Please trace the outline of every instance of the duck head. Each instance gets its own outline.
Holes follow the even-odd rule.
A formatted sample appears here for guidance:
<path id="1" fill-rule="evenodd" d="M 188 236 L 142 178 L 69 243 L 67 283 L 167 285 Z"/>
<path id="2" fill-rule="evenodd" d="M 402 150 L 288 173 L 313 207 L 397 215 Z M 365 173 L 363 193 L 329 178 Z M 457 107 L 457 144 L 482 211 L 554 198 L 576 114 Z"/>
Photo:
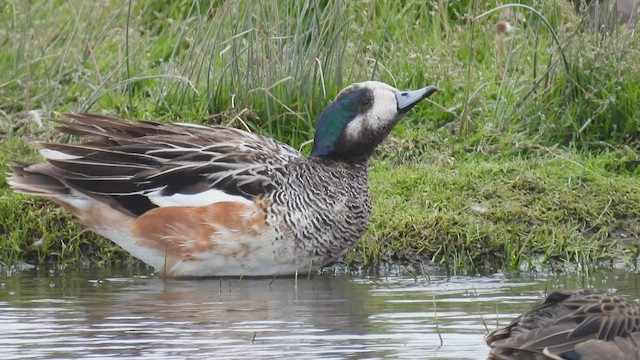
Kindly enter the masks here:
<path id="1" fill-rule="evenodd" d="M 311 156 L 341 159 L 357 159 L 368 158 L 376 147 L 383 141 L 401 118 L 420 101 L 428 97 L 438 90 L 435 86 L 429 86 L 418 90 L 408 91 L 400 91 L 385 83 L 374 81 L 353 84 L 342 90 L 334 101 L 320 115 L 316 128 Z"/>

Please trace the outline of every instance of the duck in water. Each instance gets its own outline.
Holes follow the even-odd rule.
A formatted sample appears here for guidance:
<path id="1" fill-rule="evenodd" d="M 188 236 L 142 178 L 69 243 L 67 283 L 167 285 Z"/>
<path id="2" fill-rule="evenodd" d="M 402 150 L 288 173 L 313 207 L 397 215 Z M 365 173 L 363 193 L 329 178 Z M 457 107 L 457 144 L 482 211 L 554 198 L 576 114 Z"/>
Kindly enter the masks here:
<path id="1" fill-rule="evenodd" d="M 541 303 L 536 305 L 504 328 L 499 329 L 486 336 L 487 344 L 492 348 L 489 359 L 502 360 L 537 360 L 548 359 L 583 360 L 610 359 L 623 360 L 640 359 L 640 311 L 637 306 L 619 297 L 595 290 L 553 292 Z"/>
<path id="2" fill-rule="evenodd" d="M 266 276 L 310 271 L 336 260 L 355 245 L 366 229 L 371 206 L 368 179 L 368 159 L 402 117 L 419 102 L 433 94 L 437 89 L 432 86 L 413 91 L 400 91 L 382 82 L 368 81 L 344 88 L 319 117 L 310 156 L 306 157 L 292 147 L 270 138 L 227 127 L 125 120 L 90 114 L 65 114 L 73 121 L 60 121 L 59 132 L 82 137 L 81 144 L 38 143 L 46 163 L 13 165 L 9 183 L 18 192 L 49 197 L 72 213 L 88 228 L 110 239 L 134 256 L 155 268 L 160 276 Z"/>

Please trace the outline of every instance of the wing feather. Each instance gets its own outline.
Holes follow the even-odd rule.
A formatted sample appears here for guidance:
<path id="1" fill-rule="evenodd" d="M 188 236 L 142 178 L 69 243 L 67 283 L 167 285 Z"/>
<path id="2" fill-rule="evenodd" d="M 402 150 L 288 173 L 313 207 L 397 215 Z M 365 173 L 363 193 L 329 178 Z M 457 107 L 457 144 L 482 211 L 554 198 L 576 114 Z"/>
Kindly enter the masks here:
<path id="1" fill-rule="evenodd" d="M 487 343 L 493 348 L 492 353 L 493 358 L 498 358 L 502 355 L 509 359 L 532 354 L 554 354 L 558 355 L 571 353 L 577 345 L 595 339 L 606 341 L 612 341 L 618 337 L 627 337 L 631 333 L 640 331 L 639 320 L 640 314 L 635 306 L 617 297 L 593 290 L 586 290 L 573 292 L 555 292 L 549 295 L 547 299 L 519 317 L 506 327 L 495 331 L 487 337 Z"/>
<path id="2" fill-rule="evenodd" d="M 60 124 L 57 128 L 60 132 L 81 137 L 84 142 L 76 144 L 38 143 L 49 164 L 56 171 L 51 171 L 59 181 L 85 194 L 106 195 L 113 197 L 117 202 L 135 199 L 137 195 L 152 195 L 156 201 L 148 203 L 164 203 L 158 197 L 179 194 L 195 194 L 209 190 L 221 191 L 232 196 L 238 196 L 248 199 L 275 189 L 274 179 L 283 173 L 289 162 L 302 157 L 299 152 L 287 145 L 270 138 L 223 126 L 197 126 L 186 124 L 123 120 L 100 115 L 84 114 L 60 114 L 73 121 L 57 120 Z M 184 198 L 178 196 L 168 203 Z M 128 209 L 131 205 L 121 204 Z"/>

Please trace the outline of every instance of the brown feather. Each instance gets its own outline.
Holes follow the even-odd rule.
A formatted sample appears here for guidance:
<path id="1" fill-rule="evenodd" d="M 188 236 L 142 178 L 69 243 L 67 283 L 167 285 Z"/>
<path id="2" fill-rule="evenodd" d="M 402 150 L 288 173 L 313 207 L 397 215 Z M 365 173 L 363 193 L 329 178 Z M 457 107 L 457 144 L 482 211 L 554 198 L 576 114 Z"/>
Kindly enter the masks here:
<path id="1" fill-rule="evenodd" d="M 632 333 L 640 330 L 640 310 L 634 305 L 625 301 L 619 297 L 593 290 L 584 290 L 573 292 L 555 292 L 551 294 L 541 303 L 519 317 L 506 327 L 495 331 L 488 335 L 486 341 L 492 347 L 491 358 L 498 359 L 548 359 L 542 353 L 560 355 L 573 351 L 578 344 L 594 339 L 610 341 L 617 337 L 628 337 Z"/>

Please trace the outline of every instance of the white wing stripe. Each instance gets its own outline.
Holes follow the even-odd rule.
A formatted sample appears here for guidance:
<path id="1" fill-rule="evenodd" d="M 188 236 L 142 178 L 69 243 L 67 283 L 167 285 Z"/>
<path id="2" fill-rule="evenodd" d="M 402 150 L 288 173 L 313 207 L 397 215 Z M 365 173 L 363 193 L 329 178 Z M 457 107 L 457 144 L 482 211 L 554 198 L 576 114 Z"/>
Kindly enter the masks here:
<path id="1" fill-rule="evenodd" d="M 160 207 L 175 206 L 203 206 L 221 202 L 238 202 L 249 205 L 253 202 L 241 196 L 230 195 L 220 190 L 211 189 L 206 191 L 194 194 L 183 194 L 177 193 L 170 196 L 166 196 L 160 195 L 161 190 L 160 190 L 147 194 L 147 196 L 151 202 Z"/>
<path id="2" fill-rule="evenodd" d="M 65 153 L 60 151 L 48 149 L 40 149 L 39 151 L 42 156 L 46 159 L 57 160 L 73 160 L 81 158 L 81 156 L 78 156 Z"/>

